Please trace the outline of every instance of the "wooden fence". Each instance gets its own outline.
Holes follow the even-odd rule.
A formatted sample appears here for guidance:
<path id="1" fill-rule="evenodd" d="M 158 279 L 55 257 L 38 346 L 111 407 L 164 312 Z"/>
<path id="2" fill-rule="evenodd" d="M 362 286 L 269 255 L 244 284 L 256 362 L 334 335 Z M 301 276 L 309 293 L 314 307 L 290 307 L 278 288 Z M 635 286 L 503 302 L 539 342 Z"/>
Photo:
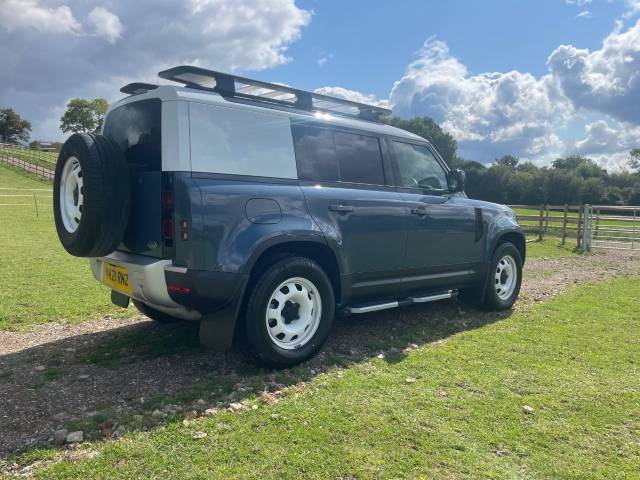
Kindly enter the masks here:
<path id="1" fill-rule="evenodd" d="M 581 247 L 582 239 L 582 227 L 583 221 L 582 217 L 584 208 L 580 205 L 508 205 L 516 211 L 518 222 L 526 232 L 537 234 L 538 240 L 542 240 L 546 234 L 552 234 L 561 238 L 561 244 L 565 246 L 567 238 L 571 238 L 575 239 L 578 247 Z"/>

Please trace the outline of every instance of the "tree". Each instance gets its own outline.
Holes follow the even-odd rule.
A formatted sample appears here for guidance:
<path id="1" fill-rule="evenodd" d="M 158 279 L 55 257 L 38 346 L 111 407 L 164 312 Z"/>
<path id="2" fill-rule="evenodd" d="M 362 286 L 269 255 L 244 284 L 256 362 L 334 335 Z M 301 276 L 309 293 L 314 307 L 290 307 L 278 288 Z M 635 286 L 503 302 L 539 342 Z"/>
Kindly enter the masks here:
<path id="1" fill-rule="evenodd" d="M 31 124 L 27 121 L 23 119 L 11 108 L 0 109 L 0 140 L 4 143 L 11 143 L 28 142 L 31 130 Z"/>
<path id="2" fill-rule="evenodd" d="M 511 155 L 505 155 L 496 160 L 495 158 L 495 164 L 507 167 L 507 168 L 516 169 L 520 160 L 519 159 L 518 157 Z"/>
<path id="3" fill-rule="evenodd" d="M 452 167 L 457 167 L 460 163 L 456 157 L 457 147 L 457 143 L 451 134 L 444 132 L 440 126 L 432 119 L 426 116 L 424 117 L 417 117 L 409 120 L 405 120 L 397 117 L 393 117 L 388 120 L 388 124 L 409 131 L 429 140 L 443 158 L 448 165 Z"/>
<path id="4" fill-rule="evenodd" d="M 76 98 L 69 101 L 67 108 L 62 117 L 60 127 L 63 132 L 96 132 L 100 130 L 108 105 L 107 100 L 100 98 L 91 100 Z"/>
<path id="5" fill-rule="evenodd" d="M 628 163 L 630 167 L 638 173 L 640 173 L 640 148 L 637 148 L 630 151 L 630 159 Z"/>

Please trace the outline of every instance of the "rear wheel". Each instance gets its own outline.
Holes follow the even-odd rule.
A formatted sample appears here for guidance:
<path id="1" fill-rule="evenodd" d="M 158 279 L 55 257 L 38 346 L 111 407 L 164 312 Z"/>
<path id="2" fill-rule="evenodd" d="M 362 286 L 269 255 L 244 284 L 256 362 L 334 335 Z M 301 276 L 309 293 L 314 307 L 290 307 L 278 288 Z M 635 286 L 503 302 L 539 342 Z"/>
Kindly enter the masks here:
<path id="1" fill-rule="evenodd" d="M 175 317 L 155 309 L 138 300 L 132 299 L 132 302 L 139 312 L 151 319 L 160 323 L 174 323 L 182 321 L 182 319 Z"/>
<path id="2" fill-rule="evenodd" d="M 249 296 L 244 319 L 244 328 L 247 342 L 252 353 L 261 363 L 280 368 L 295 365 L 312 357 L 327 339 L 332 324 L 335 311 L 335 299 L 330 280 L 320 266 L 310 259 L 299 257 L 289 257 L 274 263 L 257 279 Z"/>

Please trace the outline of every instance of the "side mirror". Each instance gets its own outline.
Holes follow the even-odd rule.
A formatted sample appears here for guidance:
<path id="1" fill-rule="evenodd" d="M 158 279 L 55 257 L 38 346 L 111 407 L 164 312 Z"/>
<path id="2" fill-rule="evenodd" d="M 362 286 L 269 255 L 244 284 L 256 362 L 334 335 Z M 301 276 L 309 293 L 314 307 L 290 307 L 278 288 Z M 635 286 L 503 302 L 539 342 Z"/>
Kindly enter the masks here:
<path id="1" fill-rule="evenodd" d="M 460 169 L 455 169 L 450 171 L 448 175 L 448 182 L 449 190 L 455 193 L 459 192 L 463 192 L 465 188 L 466 175 L 464 171 Z"/>

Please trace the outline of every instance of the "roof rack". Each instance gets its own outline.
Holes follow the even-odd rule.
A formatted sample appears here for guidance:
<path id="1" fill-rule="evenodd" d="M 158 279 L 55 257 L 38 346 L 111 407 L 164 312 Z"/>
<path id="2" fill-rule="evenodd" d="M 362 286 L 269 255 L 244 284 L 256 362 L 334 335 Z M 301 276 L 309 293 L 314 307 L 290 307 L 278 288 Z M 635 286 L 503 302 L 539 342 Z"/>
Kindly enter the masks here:
<path id="1" fill-rule="evenodd" d="M 359 118 L 379 122 L 386 116 L 391 115 L 391 110 L 384 108 L 297 89 L 285 85 L 261 81 L 193 66 L 178 66 L 159 72 L 158 77 L 181 83 L 188 87 L 214 91 L 223 96 L 246 99 L 305 110 L 323 112 Z"/>

